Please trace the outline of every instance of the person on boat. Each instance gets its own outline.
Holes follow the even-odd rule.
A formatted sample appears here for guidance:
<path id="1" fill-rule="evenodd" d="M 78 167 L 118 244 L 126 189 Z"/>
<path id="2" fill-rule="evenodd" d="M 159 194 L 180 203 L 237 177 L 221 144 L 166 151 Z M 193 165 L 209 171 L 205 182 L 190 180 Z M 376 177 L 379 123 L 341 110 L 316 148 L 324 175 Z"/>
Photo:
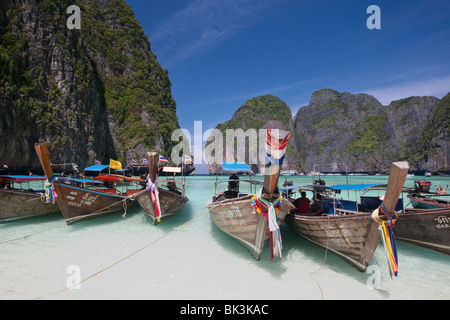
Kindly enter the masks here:
<path id="1" fill-rule="evenodd" d="M 439 189 L 437 189 L 436 193 L 440 195 L 445 195 L 448 193 L 443 189 L 442 185 Z"/>
<path id="2" fill-rule="evenodd" d="M 234 174 L 233 174 L 229 176 L 228 188 L 225 192 L 225 198 L 228 199 L 234 198 L 238 197 L 239 191 L 239 179 L 238 175 Z"/>
<path id="3" fill-rule="evenodd" d="M 306 192 L 304 191 L 301 192 L 301 197 L 295 200 L 294 203 L 295 207 L 297 208 L 296 213 L 297 214 L 304 214 L 309 213 L 310 209 L 310 201 L 306 196 Z"/>

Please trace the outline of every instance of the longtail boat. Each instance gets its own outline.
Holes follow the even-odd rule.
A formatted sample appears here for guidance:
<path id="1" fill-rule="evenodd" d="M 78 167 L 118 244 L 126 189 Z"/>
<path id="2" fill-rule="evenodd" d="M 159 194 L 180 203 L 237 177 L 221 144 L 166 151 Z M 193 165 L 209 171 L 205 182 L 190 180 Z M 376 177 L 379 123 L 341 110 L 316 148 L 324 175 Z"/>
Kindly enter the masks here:
<path id="1" fill-rule="evenodd" d="M 395 227 L 395 235 L 398 240 L 406 242 L 434 250 L 445 254 L 450 255 L 450 208 L 440 208 L 436 209 L 409 209 L 404 212 L 400 212 Z"/>
<path id="2" fill-rule="evenodd" d="M 445 208 L 449 209 L 450 207 L 450 202 L 449 200 L 433 198 L 415 194 L 410 194 L 408 196 L 410 200 L 413 207 L 413 208 L 420 209 L 445 209 Z"/>
<path id="3" fill-rule="evenodd" d="M 103 181 L 102 188 L 94 187 L 90 188 L 74 185 L 73 181 L 60 181 L 54 174 L 50 164 L 48 148 L 46 143 L 36 143 L 35 148 L 37 154 L 48 181 L 54 189 L 54 198 L 60 209 L 67 224 L 71 224 L 83 220 L 92 219 L 121 211 L 125 211 L 136 204 L 135 198 L 131 196 L 141 190 L 136 189 L 124 190 L 120 191 L 115 188 L 115 183 L 130 178 L 128 177 L 113 175 L 107 175 L 95 177 L 94 180 Z"/>
<path id="4" fill-rule="evenodd" d="M 266 164 L 264 182 L 249 180 L 239 180 L 238 175 L 232 175 L 227 181 L 216 181 L 214 196 L 207 202 L 206 206 L 215 225 L 227 234 L 234 238 L 246 248 L 256 260 L 260 260 L 262 250 L 265 243 L 270 239 L 271 249 L 271 257 L 276 256 L 281 257 L 282 244 L 279 229 L 279 224 L 290 210 L 294 208 L 292 204 L 280 196 L 277 186 L 281 167 L 289 137 L 289 133 L 281 140 L 272 138 L 272 132 L 269 128 L 267 135 L 266 152 L 270 162 Z M 245 163 L 221 163 L 224 170 L 229 172 L 245 170 L 251 172 L 250 168 Z M 239 186 L 241 182 L 249 183 L 251 192 L 242 192 Z M 223 192 L 217 192 L 217 186 L 222 183 L 228 183 L 228 189 Z M 256 185 L 261 189 L 256 194 Z M 255 193 L 251 191 L 255 188 Z"/>
<path id="5" fill-rule="evenodd" d="M 59 208 L 56 204 L 46 201 L 46 192 L 44 184 L 47 177 L 39 176 L 13 175 L 0 175 L 0 221 L 9 221 L 22 218 L 41 215 L 51 213 L 58 212 Z M 30 183 L 34 183 L 34 185 L 30 187 Z M 43 187 L 38 186 L 40 182 Z M 36 186 L 41 189 L 36 190 Z"/>
<path id="6" fill-rule="evenodd" d="M 147 185 L 146 189 L 137 193 L 135 197 L 141 207 L 152 220 L 155 225 L 158 222 L 163 218 L 173 215 L 181 211 L 189 200 L 185 193 L 185 183 L 174 179 L 158 179 L 157 174 L 158 170 L 157 165 L 159 157 L 157 153 L 153 152 L 147 154 L 149 172 Z M 178 167 L 164 167 L 162 172 L 170 172 L 174 174 L 181 174 L 182 168 Z"/>
<path id="7" fill-rule="evenodd" d="M 348 201 L 347 206 L 342 206 L 344 202 L 338 200 L 334 203 L 342 205 L 340 206 L 334 206 L 330 212 L 323 212 L 319 215 L 303 214 L 289 214 L 284 221 L 298 234 L 314 243 L 327 249 L 336 254 L 354 266 L 361 271 L 365 271 L 380 241 L 379 225 L 383 223 L 374 221 L 372 217 L 372 211 L 362 211 L 358 209 L 360 208 L 354 200 L 353 209 L 347 207 L 353 201 Z M 380 207 L 389 214 L 393 214 L 397 204 L 409 167 L 408 162 L 396 162 L 391 166 L 388 183 L 385 195 Z M 325 190 L 325 186 L 321 186 L 322 190 Z"/>

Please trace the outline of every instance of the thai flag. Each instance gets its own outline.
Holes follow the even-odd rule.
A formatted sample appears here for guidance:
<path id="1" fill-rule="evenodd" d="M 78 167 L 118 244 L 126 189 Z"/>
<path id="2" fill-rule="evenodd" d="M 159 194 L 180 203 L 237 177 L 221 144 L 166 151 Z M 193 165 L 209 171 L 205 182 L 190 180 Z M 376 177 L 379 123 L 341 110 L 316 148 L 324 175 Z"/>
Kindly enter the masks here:
<path id="1" fill-rule="evenodd" d="M 8 166 L 5 164 L 3 165 L 4 169 L 8 169 Z"/>
<path id="2" fill-rule="evenodd" d="M 95 160 L 94 163 L 96 165 L 101 165 L 101 162 L 99 160 Z"/>
<path id="3" fill-rule="evenodd" d="M 193 161 L 192 157 L 191 157 L 187 155 L 185 155 L 185 163 L 188 162 L 192 162 Z"/>
<path id="4" fill-rule="evenodd" d="M 142 160 L 144 164 L 148 164 L 148 160 L 146 159 L 144 159 Z"/>
<path id="5" fill-rule="evenodd" d="M 137 164 L 137 161 L 134 159 L 131 160 L 132 164 Z"/>
<path id="6" fill-rule="evenodd" d="M 169 162 L 166 158 L 161 155 L 159 157 L 159 162 L 162 162 L 169 163 Z"/>

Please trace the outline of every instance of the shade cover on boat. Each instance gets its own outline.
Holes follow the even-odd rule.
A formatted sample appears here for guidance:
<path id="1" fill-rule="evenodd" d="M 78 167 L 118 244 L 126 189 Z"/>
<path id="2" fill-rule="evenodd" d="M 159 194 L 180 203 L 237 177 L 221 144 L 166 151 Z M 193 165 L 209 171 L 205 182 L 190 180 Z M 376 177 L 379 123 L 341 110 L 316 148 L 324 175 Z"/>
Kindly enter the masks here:
<path id="1" fill-rule="evenodd" d="M 371 188 L 377 186 L 381 186 L 378 184 L 337 184 L 339 185 L 335 185 L 328 187 L 335 190 L 363 190 L 369 188 Z"/>
<path id="2" fill-rule="evenodd" d="M 232 162 L 222 162 L 222 167 L 224 171 L 233 172 L 247 172 L 251 171 L 249 167 L 246 163 Z"/>
<path id="3" fill-rule="evenodd" d="M 100 172 L 105 169 L 110 167 L 108 166 L 110 165 L 95 165 L 85 168 L 85 171 L 100 171 Z"/>

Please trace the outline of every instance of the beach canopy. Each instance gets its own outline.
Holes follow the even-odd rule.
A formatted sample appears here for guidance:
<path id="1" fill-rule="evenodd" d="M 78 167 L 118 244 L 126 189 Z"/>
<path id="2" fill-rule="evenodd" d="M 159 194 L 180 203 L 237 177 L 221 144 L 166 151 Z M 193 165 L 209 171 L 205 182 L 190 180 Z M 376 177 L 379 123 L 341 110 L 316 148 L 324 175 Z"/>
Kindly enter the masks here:
<path id="1" fill-rule="evenodd" d="M 310 187 L 315 187 L 312 185 L 308 184 L 305 184 L 301 185 L 295 185 L 279 188 L 280 191 L 286 191 L 297 188 Z"/>
<path id="2" fill-rule="evenodd" d="M 245 163 L 233 162 L 222 162 L 222 167 L 224 171 L 233 172 L 247 172 L 251 171 L 250 167 Z"/>

